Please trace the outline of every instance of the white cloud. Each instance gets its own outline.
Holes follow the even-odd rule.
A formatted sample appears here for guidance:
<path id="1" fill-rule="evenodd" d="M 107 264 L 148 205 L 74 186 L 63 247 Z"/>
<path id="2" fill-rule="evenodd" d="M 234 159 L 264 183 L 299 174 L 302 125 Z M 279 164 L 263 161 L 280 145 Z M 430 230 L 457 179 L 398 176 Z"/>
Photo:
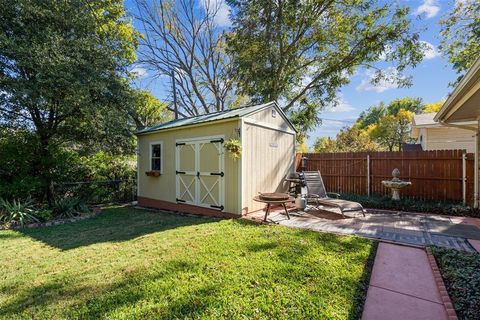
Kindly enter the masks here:
<path id="1" fill-rule="evenodd" d="M 342 94 L 339 94 L 336 100 L 336 101 L 335 105 L 328 109 L 328 112 L 337 113 L 342 113 L 351 112 L 355 110 L 356 110 L 353 106 L 346 101 Z"/>
<path id="2" fill-rule="evenodd" d="M 440 54 L 434 45 L 426 41 L 420 41 L 423 47 L 424 57 L 426 60 L 432 59 L 437 57 L 441 55 Z"/>
<path id="3" fill-rule="evenodd" d="M 398 88 L 399 83 L 397 78 L 399 77 L 398 71 L 394 67 L 390 67 L 382 71 L 384 75 L 377 84 L 372 82 L 375 77 L 375 73 L 371 70 L 367 70 L 365 73 L 366 76 L 356 88 L 356 90 L 361 92 L 364 91 L 373 91 L 379 93 L 386 91 L 386 90 Z"/>
<path id="4" fill-rule="evenodd" d="M 230 10 L 229 6 L 227 4 L 224 0 L 200 0 L 200 4 L 204 10 L 209 11 L 215 12 L 216 11 L 214 18 L 214 22 L 219 26 L 229 26 L 231 23 L 229 16 Z"/>
<path id="5" fill-rule="evenodd" d="M 139 66 L 132 68 L 131 73 L 137 78 L 142 78 L 148 75 L 148 73 L 146 69 L 141 67 L 137 67 Z"/>
<path id="6" fill-rule="evenodd" d="M 415 14 L 420 15 L 425 14 L 427 18 L 431 18 L 437 15 L 440 9 L 439 5 L 438 5 L 436 0 L 424 0 L 422 5 L 421 5 L 416 9 Z"/>

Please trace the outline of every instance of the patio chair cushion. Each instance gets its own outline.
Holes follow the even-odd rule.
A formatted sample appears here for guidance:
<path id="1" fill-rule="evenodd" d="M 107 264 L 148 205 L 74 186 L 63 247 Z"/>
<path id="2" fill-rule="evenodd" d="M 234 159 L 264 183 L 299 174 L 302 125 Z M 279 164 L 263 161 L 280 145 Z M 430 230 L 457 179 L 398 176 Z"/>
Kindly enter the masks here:
<path id="1" fill-rule="evenodd" d="M 339 199 L 329 198 L 319 198 L 317 203 L 323 204 L 329 206 L 340 208 L 343 211 L 352 211 L 363 210 L 363 206 L 359 203 L 356 202 Z"/>
<path id="2" fill-rule="evenodd" d="M 328 197 L 325 186 L 323 180 L 319 171 L 307 171 L 302 174 L 304 174 L 305 182 L 307 189 L 307 202 L 314 202 L 330 206 L 339 208 L 342 212 L 347 211 L 354 211 L 361 210 L 363 213 L 363 207 L 360 203 L 356 202 L 333 198 Z"/>

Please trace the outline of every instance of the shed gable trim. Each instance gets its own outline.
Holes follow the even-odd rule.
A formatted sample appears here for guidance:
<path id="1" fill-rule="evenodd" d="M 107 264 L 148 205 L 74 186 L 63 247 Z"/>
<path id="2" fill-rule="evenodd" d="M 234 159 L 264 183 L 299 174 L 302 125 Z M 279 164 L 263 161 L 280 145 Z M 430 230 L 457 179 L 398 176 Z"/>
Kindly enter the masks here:
<path id="1" fill-rule="evenodd" d="M 283 111 L 277 104 L 277 103 L 273 101 L 264 104 L 249 106 L 208 114 L 187 118 L 179 119 L 149 127 L 136 132 L 138 136 L 151 133 L 170 130 L 175 130 L 183 128 L 192 127 L 209 124 L 218 123 L 240 119 L 270 107 L 274 107 L 276 111 L 280 114 L 283 120 L 287 123 L 290 128 L 296 132 L 296 130 Z"/>
<path id="2" fill-rule="evenodd" d="M 295 133 L 297 133 L 297 131 L 282 109 L 278 105 L 275 101 L 271 101 L 273 102 L 268 103 L 262 108 L 256 110 L 252 110 L 252 111 L 241 116 L 243 117 L 247 117 L 257 113 L 266 109 L 270 107 L 274 107 L 278 113 L 279 114 L 280 114 L 283 119 L 294 132 Z M 246 121 L 251 122 L 250 120 L 246 120 Z M 286 132 L 288 131 L 282 130 Z"/>

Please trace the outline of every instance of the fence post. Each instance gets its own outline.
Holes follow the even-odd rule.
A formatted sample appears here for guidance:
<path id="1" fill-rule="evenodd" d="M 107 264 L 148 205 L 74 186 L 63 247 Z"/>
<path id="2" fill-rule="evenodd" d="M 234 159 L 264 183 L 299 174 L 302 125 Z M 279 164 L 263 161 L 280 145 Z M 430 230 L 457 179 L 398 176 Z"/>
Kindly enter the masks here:
<path id="1" fill-rule="evenodd" d="M 370 194 L 371 187 L 370 184 L 370 156 L 371 155 L 367 154 L 367 195 L 369 198 Z"/>
<path id="2" fill-rule="evenodd" d="M 467 202 L 466 197 L 466 184 L 467 180 L 466 175 L 466 153 L 467 152 L 463 151 L 462 156 L 462 200 L 464 205 L 466 205 Z"/>

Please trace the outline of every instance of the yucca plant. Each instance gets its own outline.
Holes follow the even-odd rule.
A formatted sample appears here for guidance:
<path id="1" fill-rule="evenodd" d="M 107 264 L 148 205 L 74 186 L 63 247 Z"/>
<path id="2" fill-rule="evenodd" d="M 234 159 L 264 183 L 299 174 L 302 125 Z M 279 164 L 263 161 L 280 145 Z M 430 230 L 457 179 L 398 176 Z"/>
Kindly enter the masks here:
<path id="1" fill-rule="evenodd" d="M 78 197 L 63 197 L 65 198 L 58 199 L 55 203 L 55 211 L 58 216 L 62 218 L 69 218 L 74 217 L 84 212 L 88 212 L 88 208 L 82 199 Z"/>
<path id="2" fill-rule="evenodd" d="M 0 220 L 5 223 L 17 223 L 23 226 L 28 223 L 33 222 L 39 222 L 39 219 L 35 215 L 34 203 L 32 199 L 28 199 L 22 202 L 21 200 L 15 199 L 11 202 L 4 199 L 0 199 Z"/>

